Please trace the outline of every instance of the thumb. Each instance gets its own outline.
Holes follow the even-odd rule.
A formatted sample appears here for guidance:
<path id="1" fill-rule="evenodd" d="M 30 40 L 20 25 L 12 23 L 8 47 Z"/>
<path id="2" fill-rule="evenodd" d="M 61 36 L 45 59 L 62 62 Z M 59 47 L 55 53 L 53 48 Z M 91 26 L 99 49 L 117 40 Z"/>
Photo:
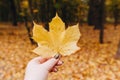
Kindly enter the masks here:
<path id="1" fill-rule="evenodd" d="M 52 58 L 50 59 L 44 63 L 43 64 L 44 67 L 49 71 L 56 65 L 59 60 L 59 59 Z"/>

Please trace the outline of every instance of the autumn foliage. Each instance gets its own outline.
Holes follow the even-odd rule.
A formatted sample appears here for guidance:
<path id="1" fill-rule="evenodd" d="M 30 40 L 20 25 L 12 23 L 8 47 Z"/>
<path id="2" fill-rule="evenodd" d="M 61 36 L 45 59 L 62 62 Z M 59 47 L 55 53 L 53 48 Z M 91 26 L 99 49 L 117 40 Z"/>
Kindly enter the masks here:
<path id="1" fill-rule="evenodd" d="M 69 56 L 63 57 L 60 59 L 64 61 L 64 63 L 60 68 L 59 66 L 59 71 L 56 73 L 51 73 L 48 80 L 120 80 L 120 61 L 113 58 L 117 50 L 117 45 L 119 41 L 120 35 L 120 24 L 115 31 L 113 25 L 108 24 L 106 25 L 105 26 L 105 31 L 104 39 L 105 43 L 103 44 L 99 44 L 99 31 L 97 30 L 93 30 L 93 27 L 87 26 L 88 25 L 83 25 L 83 27 L 80 27 L 80 29 L 82 36 L 79 41 L 78 44 L 79 45 L 81 49 L 77 52 L 76 53 Z M 22 25 L 17 27 L 13 27 L 9 24 L 0 24 L 0 68 L 0 80 L 23 80 L 24 76 L 24 71 L 27 64 L 29 60 L 37 56 L 39 56 L 30 51 L 37 47 L 37 46 L 31 44 L 28 37 L 27 32 L 24 26 Z"/>

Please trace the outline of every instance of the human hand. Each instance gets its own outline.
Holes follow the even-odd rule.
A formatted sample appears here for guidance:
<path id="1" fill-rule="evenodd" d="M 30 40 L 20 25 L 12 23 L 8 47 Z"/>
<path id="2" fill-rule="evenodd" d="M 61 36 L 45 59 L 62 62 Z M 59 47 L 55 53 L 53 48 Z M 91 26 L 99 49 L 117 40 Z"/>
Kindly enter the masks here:
<path id="1" fill-rule="evenodd" d="M 62 61 L 58 60 L 60 59 L 51 58 L 47 58 L 37 57 L 33 59 L 32 59 L 28 64 L 26 68 L 25 76 L 24 80 L 47 80 L 48 74 L 50 72 L 57 72 L 57 67 L 55 66 L 58 66 L 62 64 Z"/>

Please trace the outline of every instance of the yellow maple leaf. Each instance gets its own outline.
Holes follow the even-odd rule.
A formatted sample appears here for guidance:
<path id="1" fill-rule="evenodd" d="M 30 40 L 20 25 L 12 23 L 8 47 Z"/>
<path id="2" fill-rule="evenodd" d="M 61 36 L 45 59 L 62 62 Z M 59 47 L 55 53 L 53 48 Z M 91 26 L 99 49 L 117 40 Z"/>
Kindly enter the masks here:
<path id="1" fill-rule="evenodd" d="M 78 24 L 73 26 L 69 26 L 66 30 L 65 27 L 65 25 L 63 21 L 60 19 L 58 15 L 56 15 L 49 24 L 50 30 L 50 31 L 45 30 L 43 26 L 42 25 L 38 25 L 35 23 L 34 22 L 33 35 L 33 39 L 38 43 L 38 47 L 32 51 L 36 53 L 37 53 L 37 54 L 42 56 L 47 57 L 53 56 L 59 53 L 60 54 L 64 56 L 67 55 L 69 55 L 75 52 L 80 49 L 77 45 L 77 43 L 81 35 L 79 31 L 79 29 Z"/>

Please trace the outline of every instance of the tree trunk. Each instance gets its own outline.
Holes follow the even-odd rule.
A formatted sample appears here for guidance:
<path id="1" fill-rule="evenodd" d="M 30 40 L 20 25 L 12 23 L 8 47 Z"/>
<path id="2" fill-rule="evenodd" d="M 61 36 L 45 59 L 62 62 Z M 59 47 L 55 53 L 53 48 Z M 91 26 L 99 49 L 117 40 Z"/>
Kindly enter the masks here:
<path id="1" fill-rule="evenodd" d="M 104 33 L 104 27 L 105 26 L 101 25 L 100 30 L 99 38 L 99 42 L 102 44 L 103 43 Z"/>
<path id="2" fill-rule="evenodd" d="M 30 33 L 30 27 L 28 25 L 28 21 L 27 16 L 22 17 L 24 18 L 25 24 L 26 29 L 29 37 L 29 39 L 31 42 L 31 44 L 35 44 L 34 40 L 31 38 L 32 36 Z"/>
<path id="3" fill-rule="evenodd" d="M 95 5 L 94 7 L 95 3 L 96 5 L 95 0 L 89 0 L 89 9 L 88 14 L 88 18 L 87 22 L 88 20 L 88 25 L 94 25 L 94 19 L 95 9 Z"/>
<path id="4" fill-rule="evenodd" d="M 33 9 L 32 4 L 32 0 L 27 0 L 29 1 L 29 5 L 31 16 L 33 16 Z"/>
<path id="5" fill-rule="evenodd" d="M 117 4 L 113 6 L 113 10 L 114 20 L 114 24 L 115 30 L 117 25 L 118 25 L 119 13 L 118 4 Z"/>
<path id="6" fill-rule="evenodd" d="M 119 40 L 118 49 L 115 56 L 116 59 L 120 59 L 120 42 Z"/>
<path id="7" fill-rule="evenodd" d="M 105 17 L 104 16 L 104 6 L 105 0 L 90 0 L 89 2 L 89 6 L 88 19 L 88 25 L 94 25 L 95 27 L 95 29 L 101 29 L 101 25 L 102 25 Z"/>
<path id="8" fill-rule="evenodd" d="M 16 8 L 14 0 L 9 0 L 10 4 L 11 11 L 13 23 L 14 26 L 17 26 L 17 15 Z"/>
<path id="9" fill-rule="evenodd" d="M 101 43 L 103 43 L 103 38 L 104 34 L 103 36 L 104 32 L 104 24 L 103 26 L 105 18 L 104 14 L 104 10 L 105 6 L 104 8 L 105 4 L 105 0 L 90 0 L 89 5 L 88 19 L 88 25 L 94 25 L 95 26 L 94 29 L 99 29 L 100 30 L 99 41 Z"/>

